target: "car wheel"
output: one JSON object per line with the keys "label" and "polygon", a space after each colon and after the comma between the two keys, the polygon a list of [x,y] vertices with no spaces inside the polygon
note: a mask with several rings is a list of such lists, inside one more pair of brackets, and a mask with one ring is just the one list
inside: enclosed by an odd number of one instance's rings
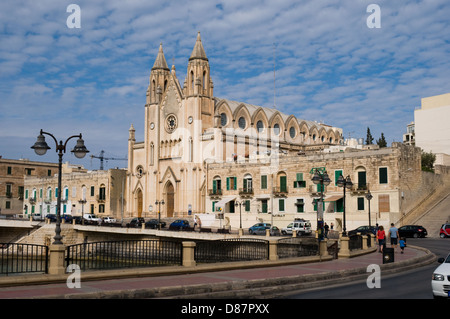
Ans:
{"label": "car wheel", "polygon": [[440,238],[445,238],[446,237],[445,234],[440,234]]}
{"label": "car wheel", "polygon": [[414,233],[413,236],[413,238],[417,238],[420,236],[416,233]]}

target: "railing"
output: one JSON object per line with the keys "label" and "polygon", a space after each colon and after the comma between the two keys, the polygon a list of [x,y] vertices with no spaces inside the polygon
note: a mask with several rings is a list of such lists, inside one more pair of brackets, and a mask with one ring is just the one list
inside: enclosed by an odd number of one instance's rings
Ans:
{"label": "railing", "polygon": [[277,246],[277,253],[279,258],[301,257],[306,256],[311,256],[318,255],[319,251],[318,241],[315,239],[290,238],[289,238],[283,238],[278,241]]}
{"label": "railing", "polygon": [[256,239],[223,239],[225,240],[209,241],[201,241],[196,243],[194,258],[197,263],[231,262],[236,261],[266,260],[268,259],[269,249],[268,241]]}
{"label": "railing", "polygon": [[164,266],[167,265],[182,265],[182,243],[173,241],[151,240],[131,240],[129,241],[113,241],[86,243],[67,246],[66,265],[77,264],[81,270],[125,268],[134,267]]}
{"label": "railing", "polygon": [[350,250],[362,249],[363,247],[363,243],[362,241],[363,239],[361,235],[351,235],[353,236],[349,236],[349,250],[352,251]]}
{"label": "railing", "polygon": [[0,243],[0,274],[23,273],[35,272],[48,273],[48,246],[31,244],[7,243]]}

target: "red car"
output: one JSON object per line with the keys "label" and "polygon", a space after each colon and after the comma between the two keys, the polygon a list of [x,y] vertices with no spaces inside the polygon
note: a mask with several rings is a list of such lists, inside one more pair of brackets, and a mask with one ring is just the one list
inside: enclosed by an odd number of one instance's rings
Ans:
{"label": "red car", "polygon": [[450,237],[450,224],[443,224],[440,230],[440,232],[439,236],[442,238]]}

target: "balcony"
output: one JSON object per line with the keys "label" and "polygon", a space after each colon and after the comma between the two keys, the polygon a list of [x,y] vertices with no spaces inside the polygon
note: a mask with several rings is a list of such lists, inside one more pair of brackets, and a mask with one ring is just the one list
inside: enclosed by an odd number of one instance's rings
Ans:
{"label": "balcony", "polygon": [[287,186],[284,186],[280,187],[273,187],[273,192],[274,196],[285,197],[288,193],[288,188]]}
{"label": "balcony", "polygon": [[214,198],[215,197],[219,197],[223,195],[222,193],[222,189],[208,189],[208,194],[209,196]]}
{"label": "balcony", "polygon": [[104,203],[106,201],[105,196],[97,195],[96,196],[96,200],[101,203]]}
{"label": "balcony", "polygon": [[364,183],[358,184],[360,183],[353,185],[351,190],[353,194],[362,194],[367,193],[367,192],[369,189],[369,185],[368,183]]}
{"label": "balcony", "polygon": [[254,192],[254,189],[251,187],[247,187],[245,188],[239,188],[239,195],[242,197],[249,197],[253,196]]}

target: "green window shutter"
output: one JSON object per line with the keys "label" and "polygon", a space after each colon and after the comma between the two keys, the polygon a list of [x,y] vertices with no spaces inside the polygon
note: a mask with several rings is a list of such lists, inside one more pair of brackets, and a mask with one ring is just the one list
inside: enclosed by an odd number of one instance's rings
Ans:
{"label": "green window shutter", "polygon": [[261,178],[261,189],[267,189],[267,175],[262,175]]}
{"label": "green window shutter", "polygon": [[226,179],[226,189],[229,190],[230,190],[230,179],[228,176]]}
{"label": "green window shutter", "polygon": [[213,192],[215,195],[217,188],[217,181],[215,180],[213,180]]}
{"label": "green window shutter", "polygon": [[56,187],[55,190],[55,198],[58,198],[58,193],[59,195],[58,191],[58,187]]}
{"label": "green window shutter", "polygon": [[286,183],[287,181],[287,177],[285,176],[280,176],[280,190],[281,192],[285,192],[287,191],[287,187]]}
{"label": "green window shutter", "polygon": [[215,212],[215,203],[217,202],[213,201],[212,204],[212,212]]}
{"label": "green window shutter", "polygon": [[29,189],[25,190],[25,199],[28,199],[28,190]]}
{"label": "green window shutter", "polygon": [[337,182],[340,176],[343,175],[343,171],[341,170],[336,170],[335,173],[335,186],[337,186]]}
{"label": "green window shutter", "polygon": [[234,185],[233,186],[233,190],[236,190],[237,188],[237,177],[233,177]]}
{"label": "green window shutter", "polygon": [[297,199],[297,213],[303,213],[304,211],[304,200],[302,199]]}
{"label": "green window shutter", "polygon": [[357,209],[360,210],[364,210],[364,199],[366,198],[362,197],[358,197],[357,200]]}
{"label": "green window shutter", "polygon": [[285,210],[285,204],[284,199],[279,199],[279,211],[282,212]]}
{"label": "green window shutter", "polygon": [[250,200],[246,200],[245,203],[245,211],[248,212],[250,211]]}
{"label": "green window shutter", "polygon": [[268,211],[268,204],[267,200],[262,200],[262,204],[261,202],[262,208],[262,213],[267,213]]}
{"label": "green window shutter", "polygon": [[382,184],[387,184],[388,182],[388,178],[387,167],[383,167],[379,168],[379,183]]}

